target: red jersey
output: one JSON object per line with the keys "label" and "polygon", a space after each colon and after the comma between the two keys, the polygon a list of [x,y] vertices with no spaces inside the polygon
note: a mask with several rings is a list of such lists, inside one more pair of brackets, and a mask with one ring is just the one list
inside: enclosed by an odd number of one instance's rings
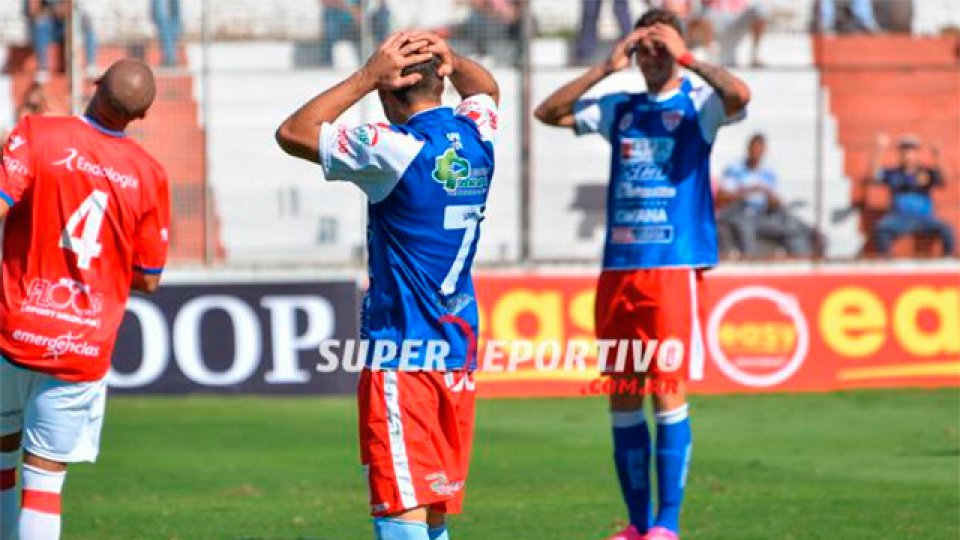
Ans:
{"label": "red jersey", "polygon": [[3,166],[0,170],[0,197],[11,206],[4,229],[0,307],[0,350],[12,363],[71,382],[100,380],[106,374],[119,325],[123,317],[134,269],[150,275],[161,273],[166,259],[169,216],[169,190],[164,168],[131,139],[81,118],[28,116],[13,130],[2,153]]}

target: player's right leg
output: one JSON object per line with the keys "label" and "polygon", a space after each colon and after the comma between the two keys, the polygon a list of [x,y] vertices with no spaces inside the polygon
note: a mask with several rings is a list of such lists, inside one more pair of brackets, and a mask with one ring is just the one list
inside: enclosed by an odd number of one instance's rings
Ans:
{"label": "player's right leg", "polygon": [[648,529],[652,514],[650,467],[652,443],[643,408],[643,394],[620,392],[620,388],[644,388],[644,374],[630,373],[611,375],[616,382],[613,386],[615,390],[609,397],[612,428],[615,466],[623,498],[628,510],[630,525],[624,530],[612,536],[607,540],[639,540]]}
{"label": "player's right leg", "polygon": [[61,528],[61,496],[68,462],[93,462],[97,456],[106,395],[105,381],[82,383],[68,383],[43,374],[19,368],[3,360],[2,377],[22,381],[18,388],[22,403],[22,437],[21,444],[23,453],[21,506],[17,525],[20,540],[58,540]]}
{"label": "player's right leg", "polygon": [[[648,529],[652,515],[650,468],[652,441],[643,410],[643,392],[621,391],[628,388],[644,389],[644,377],[642,373],[635,373],[632,368],[632,356],[628,354],[628,366],[606,366],[607,374],[614,379],[614,392],[609,395],[615,467],[621,491],[628,513],[630,524],[628,528],[613,536],[608,540],[638,540]],[[631,271],[604,271],[598,282],[595,309],[595,325],[597,337],[602,340],[643,339],[642,330],[643,309],[638,309],[639,305],[645,303],[637,296],[643,293],[636,288],[635,273]]]}

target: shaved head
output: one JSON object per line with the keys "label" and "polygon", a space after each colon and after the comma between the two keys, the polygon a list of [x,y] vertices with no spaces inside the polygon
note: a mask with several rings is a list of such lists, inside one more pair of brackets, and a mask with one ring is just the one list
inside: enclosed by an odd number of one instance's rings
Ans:
{"label": "shaved head", "polygon": [[98,118],[113,126],[122,125],[121,130],[130,122],[145,116],[155,97],[156,87],[152,71],[144,62],[134,59],[126,58],[113,63],[97,82],[97,89],[88,111]]}

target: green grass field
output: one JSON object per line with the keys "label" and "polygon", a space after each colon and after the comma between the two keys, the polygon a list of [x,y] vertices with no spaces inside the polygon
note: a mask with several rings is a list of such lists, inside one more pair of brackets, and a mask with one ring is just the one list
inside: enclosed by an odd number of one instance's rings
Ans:
{"label": "green grass field", "polygon": [[[700,397],[692,403],[695,445],[684,516],[684,539],[957,539],[960,534],[960,393],[955,389],[934,391],[873,391],[832,394]],[[110,402],[99,463],[74,467],[67,480],[64,539],[368,539],[371,535],[366,510],[365,484],[357,461],[354,402],[347,399],[155,399],[114,397]],[[609,427],[602,399],[532,400],[486,400],[479,404],[477,436],[467,500],[467,513],[450,521],[455,540],[597,540],[622,525],[623,513],[612,469]]]}

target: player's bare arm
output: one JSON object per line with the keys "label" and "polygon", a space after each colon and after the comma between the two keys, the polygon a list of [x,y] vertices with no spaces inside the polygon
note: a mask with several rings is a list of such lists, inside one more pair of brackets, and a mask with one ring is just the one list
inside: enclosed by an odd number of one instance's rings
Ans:
{"label": "player's bare arm", "polygon": [[367,94],[378,89],[393,90],[414,84],[421,78],[420,74],[401,75],[401,71],[408,66],[429,60],[433,55],[428,52],[417,52],[428,44],[424,41],[409,41],[410,32],[397,32],[388,37],[373,56],[360,69],[344,80],[313,98],[284,121],[276,131],[276,141],[287,154],[315,163],[319,163],[319,135],[322,124],[331,123]]}
{"label": "player's bare arm", "polygon": [[159,287],[161,278],[160,274],[147,274],[138,271],[134,271],[131,280],[131,289],[147,294],[154,294]]}
{"label": "player's bare arm", "polygon": [[449,77],[450,81],[462,99],[481,94],[489,95],[499,105],[500,90],[498,84],[491,73],[480,64],[458,54],[449,46],[448,42],[432,32],[420,31],[412,33],[409,39],[415,42],[426,41],[427,45],[422,51],[435,54],[441,58],[442,64],[438,71],[438,75]]}
{"label": "player's bare arm", "polygon": [[633,32],[618,43],[607,60],[590,68],[582,75],[558,89],[542,102],[534,111],[534,116],[543,123],[554,126],[571,128],[575,127],[574,112],[574,106],[592,87],[611,74],[626,68],[630,65],[631,53],[643,32],[639,30]]}
{"label": "player's bare arm", "polygon": [[[748,85],[725,68],[695,59],[685,67],[698,75],[715,90],[724,103],[726,113],[730,116],[735,115],[743,111],[750,100],[751,94]],[[663,23],[659,23],[645,30],[643,37],[649,37],[653,42],[661,44],[675,59],[692,58],[680,34],[671,26]]]}
{"label": "player's bare arm", "polygon": [[883,155],[890,146],[890,137],[885,133],[878,133],[875,138],[874,145],[871,153],[870,162],[870,180],[874,182],[882,182],[883,167],[882,162]]}

